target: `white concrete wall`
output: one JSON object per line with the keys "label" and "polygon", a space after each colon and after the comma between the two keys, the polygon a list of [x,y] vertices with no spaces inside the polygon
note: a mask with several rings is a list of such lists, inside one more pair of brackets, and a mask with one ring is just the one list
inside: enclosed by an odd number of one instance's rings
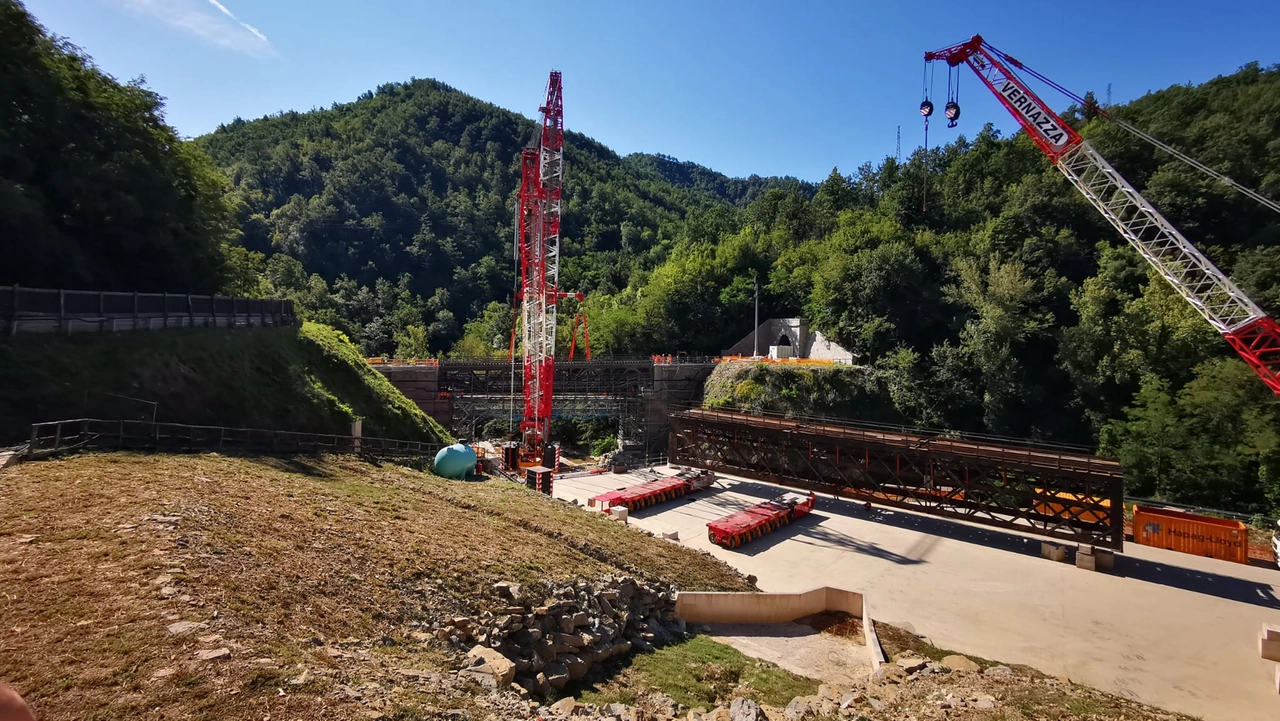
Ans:
{"label": "white concrete wall", "polygon": [[676,616],[688,622],[705,623],[783,623],[828,610],[843,611],[859,618],[863,617],[864,605],[861,593],[831,587],[821,587],[798,593],[740,593],[718,592],[682,592],[677,595]]}
{"label": "white concrete wall", "polygon": [[[759,327],[759,355],[767,355],[771,346],[778,345],[779,338],[784,334],[790,339],[792,348],[792,357],[799,358],[823,360],[832,360],[838,363],[852,364],[854,360],[851,352],[838,345],[819,332],[810,329],[807,321],[801,318],[774,318],[764,321]],[[723,355],[753,355],[753,345],[756,337],[754,332],[724,351]]]}
{"label": "white concrete wall", "polygon": [[875,669],[886,660],[881,647],[863,594],[834,587],[818,587],[804,592],[794,593],[679,592],[676,601],[676,616],[684,621],[694,623],[723,623],[762,624],[785,623],[824,611],[842,611],[863,620],[864,639],[871,669]]}
{"label": "white concrete wall", "polygon": [[822,332],[815,331],[810,334],[811,342],[803,357],[818,360],[831,360],[837,363],[853,364],[854,360],[851,352],[829,340]]}

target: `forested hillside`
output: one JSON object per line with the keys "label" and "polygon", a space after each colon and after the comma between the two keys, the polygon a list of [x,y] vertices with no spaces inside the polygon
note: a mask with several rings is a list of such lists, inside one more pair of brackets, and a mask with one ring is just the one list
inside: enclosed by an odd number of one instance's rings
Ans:
{"label": "forested hillside", "polygon": [[[1123,459],[1132,491],[1248,510],[1280,510],[1280,404],[1190,307],[1157,277],[1022,135],[1007,138],[977,127],[939,148],[838,171],[817,186],[784,177],[735,179],[664,155],[619,155],[587,137],[569,132],[561,288],[583,292],[596,353],[719,352],[751,330],[754,279],[760,282],[762,316],[799,315],[853,352],[874,383],[878,413],[911,423],[1097,445]],[[121,84],[98,71],[84,53],[37,27],[16,0],[0,2],[0,158],[0,283],[276,295],[294,298],[305,317],[342,329],[365,353],[505,355],[512,322],[512,227],[519,149],[533,136],[534,122],[427,79],[392,83],[328,109],[230,122],[209,135],[187,143],[163,122],[162,100],[139,83]],[[1280,312],[1280,218],[1080,108],[1068,117],[1161,210],[1264,307]],[[1280,69],[1251,65],[1198,86],[1176,86],[1109,110],[1250,186],[1280,198]],[[805,390],[772,377],[755,381],[786,396],[787,408],[805,408]],[[856,398],[813,398],[814,408],[857,408]],[[570,301],[561,316],[566,327],[577,303]]]}
{"label": "forested hillside", "polygon": [[138,81],[122,84],[99,71],[88,57],[69,42],[45,32],[16,0],[0,0],[0,259],[0,284],[107,290],[130,290],[211,293],[227,282],[227,255],[235,257],[236,222],[224,195],[226,181],[199,150],[164,123],[161,98]]}
{"label": "forested hillside", "polygon": [[[291,112],[250,122],[237,119],[198,141],[231,177],[246,248],[266,255],[262,269],[270,291],[293,294],[315,317],[343,328],[370,353],[392,352],[402,343],[414,355],[447,350],[463,336],[463,324],[480,315],[491,301],[510,302],[513,279],[511,223],[519,178],[518,155],[536,131],[533,121],[429,80],[387,84],[353,102],[310,113]],[[565,190],[561,287],[586,292],[615,293],[628,286],[645,257],[665,254],[689,224],[696,236],[709,243],[735,225],[733,206],[784,180],[733,180],[701,167],[656,156],[621,157],[583,135],[567,133],[566,162],[572,174]]]}
{"label": "forested hillside", "polygon": [[[920,424],[1102,445],[1127,461],[1135,493],[1163,493],[1211,504],[1260,509],[1280,506],[1280,483],[1271,479],[1278,438],[1277,403],[1203,320],[1142,262],[1024,137],[1002,138],[989,127],[906,160],[864,164],[848,176],[836,170],[817,187],[786,179],[734,179],[662,155],[619,156],[580,134],[568,137],[564,287],[583,291],[597,352],[717,352],[750,331],[753,278],[760,278],[764,315],[801,315],[875,369],[899,416]],[[199,141],[231,176],[248,247],[266,254],[264,287],[295,295],[311,314],[347,329],[370,352],[504,354],[510,331],[511,227],[518,150],[534,128],[530,121],[427,80],[390,85],[328,110],[231,123]],[[1078,107],[1070,120],[1178,226],[1266,307],[1280,307],[1280,218]],[[1197,87],[1177,86],[1109,110],[1249,185],[1280,197],[1280,69],[1252,66]]]}

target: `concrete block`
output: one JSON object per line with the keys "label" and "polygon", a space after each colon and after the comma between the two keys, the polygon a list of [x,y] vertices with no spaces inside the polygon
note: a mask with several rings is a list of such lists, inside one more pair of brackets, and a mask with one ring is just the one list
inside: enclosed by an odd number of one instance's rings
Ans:
{"label": "concrete block", "polygon": [[1102,571],[1109,571],[1113,570],[1114,566],[1115,555],[1113,551],[1106,549],[1094,549],[1093,554],[1096,564],[1097,570]]}
{"label": "concrete block", "polygon": [[1272,624],[1263,624],[1262,636],[1268,640],[1276,641],[1280,641],[1280,627]]}
{"label": "concrete block", "polygon": [[1280,662],[1280,640],[1268,640],[1263,634],[1259,634],[1258,642],[1260,657],[1267,660]]}
{"label": "concrete block", "polygon": [[1095,571],[1097,570],[1096,558],[1092,555],[1078,552],[1076,555],[1076,567],[1084,570]]}
{"label": "concrete block", "polygon": [[1041,556],[1052,561],[1061,562],[1065,560],[1065,547],[1055,544],[1047,542],[1042,542],[1041,547]]}

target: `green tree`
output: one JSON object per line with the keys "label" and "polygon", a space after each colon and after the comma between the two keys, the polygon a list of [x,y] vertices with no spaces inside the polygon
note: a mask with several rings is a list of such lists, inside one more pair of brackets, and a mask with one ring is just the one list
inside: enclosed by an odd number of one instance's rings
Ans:
{"label": "green tree", "polygon": [[403,332],[396,334],[395,339],[397,343],[395,356],[399,358],[429,358],[431,355],[427,329],[421,325],[407,325]]}
{"label": "green tree", "polygon": [[[43,30],[17,0],[0,0],[0,131],[0,258],[0,284],[96,289],[210,293],[222,289],[226,270],[225,249],[239,238],[232,207],[224,195],[226,182],[196,145],[182,140],[163,120],[163,100],[139,80],[123,85],[100,71],[74,45]],[[247,283],[239,276],[232,279],[233,288]]]}
{"label": "green tree", "polygon": [[849,179],[839,173],[838,168],[833,168],[828,178],[819,185],[813,200],[813,211],[817,220],[819,233],[825,234],[834,228],[836,220],[840,213],[846,210],[852,210],[855,206],[857,198]]}
{"label": "green tree", "polygon": [[1233,359],[1215,359],[1196,367],[1195,378],[1174,395],[1165,379],[1147,375],[1133,405],[1125,411],[1124,418],[1111,421],[1102,429],[1102,450],[1116,455],[1124,466],[1129,493],[1251,513],[1277,513],[1280,509],[1280,411],[1273,395],[1243,362]]}
{"label": "green tree", "polygon": [[1002,262],[993,256],[985,268],[970,259],[958,259],[954,264],[955,282],[944,289],[948,300],[969,310],[971,315],[961,330],[959,348],[975,373],[976,383],[982,394],[983,422],[986,428],[1000,433],[1025,434],[1034,427],[1032,420],[1043,397],[1028,374],[1023,352],[1028,343],[1047,333],[1053,319],[1040,308],[1038,290],[1020,262]]}
{"label": "green tree", "polygon": [[450,355],[456,357],[482,357],[505,358],[510,351],[511,335],[514,320],[511,307],[495,301],[489,304],[479,318],[466,324],[463,336],[452,348]]}
{"label": "green tree", "polygon": [[1076,401],[1095,428],[1118,415],[1136,392],[1144,376],[1155,375],[1171,382],[1177,388],[1191,379],[1194,368],[1204,360],[1229,351],[1215,331],[1169,284],[1129,249],[1106,249],[1101,253],[1102,270],[1072,294],[1072,305],[1080,317],[1077,325],[1063,329],[1059,357],[1063,367],[1074,383]]}
{"label": "green tree", "polygon": [[807,306],[808,315],[815,326],[855,353],[857,358],[872,362],[899,346],[927,346],[928,326],[920,323],[920,306],[928,306],[931,294],[936,299],[937,287],[931,283],[925,265],[907,242],[895,239],[848,255],[836,252],[828,254],[814,276],[812,293]]}

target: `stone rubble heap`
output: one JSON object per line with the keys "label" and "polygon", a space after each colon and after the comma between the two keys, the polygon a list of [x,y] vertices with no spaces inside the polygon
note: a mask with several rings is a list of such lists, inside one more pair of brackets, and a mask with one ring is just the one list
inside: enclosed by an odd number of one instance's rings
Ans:
{"label": "stone rubble heap", "polygon": [[555,587],[546,599],[534,604],[520,584],[498,583],[493,590],[506,605],[496,613],[484,612],[480,618],[456,617],[437,631],[439,638],[458,646],[472,645],[466,656],[465,666],[458,671],[458,677],[492,689],[516,688],[523,693],[543,700],[552,697],[569,682],[583,677],[596,664],[633,651],[645,651],[684,634],[684,623],[675,618],[675,592],[664,584],[608,576],[598,583],[581,582]]}
{"label": "stone rubble heap", "polygon": [[[1012,677],[1015,673],[1007,667],[997,666],[982,671],[973,661],[962,656],[949,656],[946,664],[909,656],[885,665],[865,681],[848,686],[821,683],[816,694],[794,698],[784,707],[768,706],[740,696],[713,709],[685,707],[662,693],[644,693],[634,706],[614,703],[601,706],[578,703],[570,696],[532,711],[530,717],[545,720],[572,718],[576,721],[802,721],[906,718],[942,720],[961,710],[990,711],[1001,705],[997,695],[981,690],[1006,677]],[[908,696],[916,697],[908,716],[900,715],[905,709],[890,705]],[[1056,685],[1061,683],[1050,678],[1036,681],[1023,678],[1024,682]],[[924,686],[919,690],[912,689],[918,684]]]}

